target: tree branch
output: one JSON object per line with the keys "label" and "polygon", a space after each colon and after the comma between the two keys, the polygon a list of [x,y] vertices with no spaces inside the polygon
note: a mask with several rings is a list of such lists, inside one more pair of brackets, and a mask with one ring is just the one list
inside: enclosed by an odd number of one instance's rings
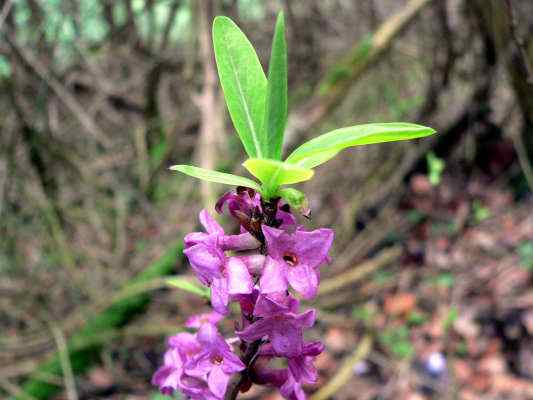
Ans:
{"label": "tree branch", "polygon": [[300,132],[304,132],[317,125],[342,101],[352,85],[377,61],[381,58],[391,46],[394,41],[432,0],[410,0],[402,10],[381,24],[377,31],[369,38],[364,39],[355,45],[349,52],[348,56],[333,66],[319,83],[312,99],[290,116],[286,132],[286,140],[288,144],[295,142]]}

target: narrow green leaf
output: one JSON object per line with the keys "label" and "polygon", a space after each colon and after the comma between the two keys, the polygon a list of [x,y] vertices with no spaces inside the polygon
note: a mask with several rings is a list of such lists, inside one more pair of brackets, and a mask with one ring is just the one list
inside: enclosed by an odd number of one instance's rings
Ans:
{"label": "narrow green leaf", "polygon": [[267,139],[262,128],[264,119],[266,95],[267,80],[257,55],[252,45],[243,33],[231,19],[220,16],[215,18],[213,25],[213,40],[216,62],[219,76],[228,109],[235,128],[244,146],[245,150],[250,157],[267,157]]}
{"label": "narrow green leaf", "polygon": [[279,186],[287,184],[292,184],[308,180],[313,176],[314,171],[287,163],[275,160],[265,159],[254,159],[252,158],[245,161],[243,165],[249,172],[263,183],[263,187],[262,194],[268,198],[275,194]]}
{"label": "narrow green leaf", "polygon": [[285,36],[285,28],[283,11],[278,14],[273,41],[269,66],[266,103],[266,111],[264,131],[268,139],[268,158],[277,160],[281,160],[281,156],[284,132],[287,120],[288,107],[287,82],[287,46]]}
{"label": "narrow green leaf", "polygon": [[169,168],[172,170],[178,171],[190,176],[207,181],[212,182],[236,186],[242,186],[252,188],[256,190],[261,190],[257,182],[247,178],[235,175],[187,165],[175,165]]}
{"label": "narrow green leaf", "polygon": [[334,157],[337,153],[346,148],[361,145],[386,142],[413,139],[428,136],[436,132],[432,128],[410,123],[373,123],[341,128],[319,136],[301,145],[291,153],[286,162],[294,164],[304,168],[313,168],[325,162]]}
{"label": "narrow green leaf", "polygon": [[177,276],[169,277],[164,279],[167,285],[178,288],[197,295],[205,298],[209,298],[209,289],[196,285],[191,282],[185,278]]}

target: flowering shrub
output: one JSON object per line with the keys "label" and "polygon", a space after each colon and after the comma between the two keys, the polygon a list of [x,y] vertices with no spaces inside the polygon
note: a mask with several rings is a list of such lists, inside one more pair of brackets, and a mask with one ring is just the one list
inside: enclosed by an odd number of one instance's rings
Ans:
{"label": "flowering shrub", "polygon": [[[228,212],[238,224],[239,234],[227,234],[206,209],[200,212],[199,219],[205,231],[186,234],[184,252],[198,280],[210,289],[213,312],[191,317],[186,324],[188,328],[197,329],[196,333],[180,333],[170,338],[163,364],[153,376],[153,381],[164,395],[179,391],[190,399],[235,399],[240,391],[245,391],[255,384],[274,386],[287,399],[306,399],[301,385],[316,382],[318,376],[312,362],[323,350],[323,343],[305,341],[304,334],[316,321],[316,309],[301,310],[298,297],[311,301],[317,294],[320,278],[320,268],[329,262],[329,253],[335,233],[327,227],[309,231],[297,222],[297,212],[309,217],[309,210],[303,193],[287,185],[309,180],[314,175],[314,168],[330,159],[344,148],[358,145],[422,137],[434,133],[433,129],[414,124],[402,123],[367,124],[338,129],[306,142],[294,150],[285,161],[281,161],[283,138],[287,117],[287,64],[283,14],[277,19],[267,80],[251,43],[229,18],[216,17],[213,27],[213,40],[218,71],[230,115],[249,158],[243,166],[262,183],[247,178],[185,165],[176,165],[173,169],[200,179],[237,186],[235,190],[224,194],[214,206],[218,213]],[[234,339],[225,340],[216,325],[233,310],[231,303],[238,304],[239,314]]]}

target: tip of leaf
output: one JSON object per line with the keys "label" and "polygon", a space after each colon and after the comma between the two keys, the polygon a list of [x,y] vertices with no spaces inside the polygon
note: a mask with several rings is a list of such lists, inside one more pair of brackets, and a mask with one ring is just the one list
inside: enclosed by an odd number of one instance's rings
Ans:
{"label": "tip of leaf", "polygon": [[226,21],[231,21],[231,19],[225,16],[215,16],[214,21],[213,19],[213,24],[217,24]]}
{"label": "tip of leaf", "polygon": [[423,133],[423,136],[429,136],[435,134],[437,131],[434,129],[433,128],[421,125],[418,125],[421,129]]}
{"label": "tip of leaf", "polygon": [[237,26],[234,21],[230,18],[225,16],[216,16],[213,20],[213,30],[220,28],[225,25]]}

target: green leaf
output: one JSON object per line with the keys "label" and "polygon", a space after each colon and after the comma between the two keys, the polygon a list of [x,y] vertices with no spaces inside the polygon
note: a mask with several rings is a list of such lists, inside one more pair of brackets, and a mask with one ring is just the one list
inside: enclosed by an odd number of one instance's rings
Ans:
{"label": "green leaf", "polygon": [[278,14],[273,40],[268,75],[265,122],[264,129],[265,134],[268,138],[268,158],[277,160],[281,160],[281,156],[285,126],[286,126],[288,110],[287,79],[287,46],[285,38],[285,28],[283,11]]}
{"label": "green leaf", "polygon": [[410,123],[374,123],[341,128],[319,136],[303,144],[293,151],[286,161],[304,168],[313,168],[325,162],[334,157],[337,153],[346,148],[361,145],[394,141],[413,139],[431,135],[436,132],[432,128]]}
{"label": "green leaf", "polygon": [[236,186],[242,186],[252,188],[256,190],[261,190],[257,182],[247,178],[235,175],[187,165],[175,165],[169,168],[172,170],[178,171],[190,176],[207,181],[212,182]]}
{"label": "green leaf", "polygon": [[178,288],[205,298],[209,298],[210,294],[209,289],[202,287],[196,285],[184,278],[179,276],[172,276],[174,277],[169,277],[165,279],[165,283],[170,286]]}
{"label": "green leaf", "polygon": [[295,209],[299,211],[306,216],[310,215],[309,205],[304,193],[296,189],[292,188],[283,188],[278,191],[278,195],[286,201],[291,207],[291,208]]}
{"label": "green leaf", "polygon": [[235,128],[244,146],[245,150],[250,157],[267,157],[267,138],[262,128],[264,120],[267,80],[255,50],[244,34],[230,18],[220,16],[215,18],[213,25],[213,40],[216,62],[219,76],[228,109]]}
{"label": "green leaf", "polygon": [[279,186],[287,184],[292,184],[308,180],[313,176],[314,171],[287,163],[275,160],[265,159],[254,159],[252,158],[245,161],[243,165],[248,171],[263,183],[263,188],[262,193],[266,198],[273,196],[276,192]]}
{"label": "green leaf", "polygon": [[444,160],[436,156],[433,152],[429,152],[426,156],[426,160],[427,164],[429,181],[433,186],[437,186],[441,180],[442,173],[445,167],[445,163]]}

